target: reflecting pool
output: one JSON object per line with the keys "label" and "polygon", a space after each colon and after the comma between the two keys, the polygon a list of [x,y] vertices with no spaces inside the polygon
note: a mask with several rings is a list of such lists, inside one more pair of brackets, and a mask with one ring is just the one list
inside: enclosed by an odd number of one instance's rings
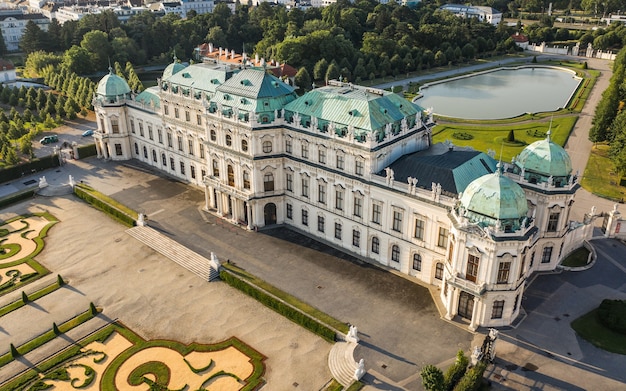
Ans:
{"label": "reflecting pool", "polygon": [[425,108],[432,107],[435,114],[450,117],[472,119],[494,119],[515,117],[522,114],[552,111],[565,107],[581,81],[573,72],[562,68],[548,67],[521,67],[517,68],[507,68],[427,84],[420,89],[421,97],[414,102]]}

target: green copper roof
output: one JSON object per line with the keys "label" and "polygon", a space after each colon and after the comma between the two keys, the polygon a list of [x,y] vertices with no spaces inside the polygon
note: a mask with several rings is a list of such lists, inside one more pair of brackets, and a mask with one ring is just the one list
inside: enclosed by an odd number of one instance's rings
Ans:
{"label": "green copper roof", "polygon": [[216,93],[211,101],[213,103],[249,112],[256,112],[254,113],[279,111],[288,103],[296,98],[294,88],[290,86],[261,68],[250,68],[239,71],[221,85],[217,89]]}
{"label": "green copper roof", "polygon": [[169,78],[173,75],[181,71],[186,68],[186,66],[178,62],[177,61],[175,56],[174,61],[174,62],[168,65],[165,69],[163,73],[162,78],[163,80],[167,80]]}
{"label": "green copper roof", "polygon": [[111,68],[109,70],[109,74],[105,75],[99,82],[96,90],[96,94],[110,99],[118,97],[123,97],[131,92],[130,88],[127,83],[124,79],[114,74]]}
{"label": "green copper roof", "polygon": [[143,104],[149,107],[152,107],[156,109],[160,107],[160,99],[158,95],[158,87],[150,87],[139,94],[135,97],[135,101]]}
{"label": "green copper roof", "polygon": [[546,139],[534,142],[523,150],[517,158],[515,163],[518,167],[523,168],[527,172],[532,172],[537,173],[546,177],[565,177],[571,174],[572,170],[571,160],[567,152],[560,146],[550,140],[550,132],[548,132]]}
{"label": "green copper roof", "polygon": [[387,124],[400,121],[406,117],[413,117],[419,112],[423,112],[422,108],[391,92],[343,83],[339,85],[330,85],[314,89],[285,107],[285,110],[307,116],[313,117],[340,125],[352,126],[357,129],[368,131],[379,130]]}
{"label": "green copper roof", "polygon": [[209,94],[209,97],[213,95],[217,88],[221,84],[232,75],[232,71],[228,70],[222,65],[198,63],[188,66],[178,72],[173,74],[168,78],[163,80],[163,89],[169,88],[173,89],[180,88],[189,90],[202,91]]}
{"label": "green copper roof", "polygon": [[469,184],[463,193],[460,200],[461,204],[467,211],[467,217],[475,222],[501,220],[499,221],[512,220],[518,220],[526,216],[528,209],[526,197],[522,188],[515,182],[509,178],[500,174],[499,166],[495,173],[482,176]]}

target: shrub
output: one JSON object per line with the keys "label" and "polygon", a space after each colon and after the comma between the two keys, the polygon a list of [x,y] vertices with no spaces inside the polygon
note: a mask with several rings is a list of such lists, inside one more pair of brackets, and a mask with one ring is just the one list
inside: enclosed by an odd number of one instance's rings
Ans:
{"label": "shrub", "polygon": [[508,142],[515,142],[515,136],[514,131],[515,130],[511,129],[508,134],[507,139]]}
{"label": "shrub", "polygon": [[477,391],[480,389],[483,379],[483,374],[487,367],[487,363],[481,361],[475,366],[469,369],[454,388],[453,391]]}
{"label": "shrub", "polygon": [[98,153],[97,152],[95,144],[91,144],[89,145],[79,146],[77,149],[78,154],[77,159],[82,159],[87,157],[94,156]]}
{"label": "shrub", "polygon": [[29,190],[14,194],[0,200],[0,208],[1,208],[5,207],[14,203],[16,203],[34,196],[35,192],[35,190],[30,189],[32,190]]}
{"label": "shrub", "polygon": [[443,373],[440,369],[433,365],[427,365],[421,370],[420,375],[422,378],[422,383],[425,389],[429,391],[441,391],[445,390],[444,379]]}
{"label": "shrub", "polygon": [[614,331],[621,334],[626,334],[626,300],[618,300],[604,299],[598,309],[598,316],[602,324]]}
{"label": "shrub", "polygon": [[74,186],[74,193],[80,198],[122,223],[130,227],[134,227],[137,213],[116,202],[116,201],[86,186],[78,184]]}
{"label": "shrub", "polygon": [[58,167],[60,164],[58,155],[51,155],[37,159],[33,159],[31,162],[20,164],[6,168],[0,170],[0,176],[3,182],[17,179],[26,174],[29,174],[49,168]]}
{"label": "shrub", "polygon": [[449,391],[453,389],[454,387],[464,375],[466,373],[469,360],[464,354],[462,350],[459,350],[457,354],[455,363],[447,369],[444,375],[444,380],[445,388]]}

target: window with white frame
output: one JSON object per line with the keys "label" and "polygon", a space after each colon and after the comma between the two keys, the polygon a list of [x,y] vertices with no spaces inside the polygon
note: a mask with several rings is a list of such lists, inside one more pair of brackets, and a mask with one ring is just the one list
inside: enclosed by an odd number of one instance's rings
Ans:
{"label": "window with white frame", "polygon": [[289,172],[287,172],[286,175],[286,190],[292,192],[293,192],[293,174]]}
{"label": "window with white frame", "polygon": [[228,133],[225,137],[225,142],[226,146],[230,147],[231,145],[232,147],[232,136],[229,134]]}
{"label": "window with white frame", "polygon": [[308,198],[309,196],[309,177],[305,175],[303,175],[302,178],[301,188],[302,192],[302,196]]}
{"label": "window with white frame", "polygon": [[264,174],[264,191],[274,191],[274,177],[272,173],[268,173]]}
{"label": "window with white frame", "polygon": [[380,248],[380,241],[378,237],[374,236],[371,241],[371,249],[372,253],[379,254]]}
{"label": "window with white frame", "polygon": [[326,183],[322,181],[321,180],[318,184],[318,202],[322,204],[326,204]]}
{"label": "window with white frame", "polygon": [[436,265],[435,272],[435,278],[441,280],[443,279],[443,276],[444,266],[442,262],[438,262]]}
{"label": "window with white frame", "polygon": [[381,205],[377,203],[373,203],[372,206],[372,223],[380,225],[381,221],[381,217],[382,205]]}
{"label": "window with white frame", "polygon": [[183,151],[183,140],[182,136],[178,135],[180,136],[177,136],[178,149],[179,151]]}
{"label": "window with white frame", "polygon": [[335,208],[338,210],[343,210],[344,196],[344,190],[342,187],[338,186],[336,189],[335,194]]}
{"label": "window with white frame", "polygon": [[320,232],[324,232],[325,226],[325,220],[323,216],[318,216],[318,231]]}
{"label": "window with white frame", "polygon": [[289,138],[288,137],[285,141],[285,149],[286,153],[291,154],[292,152],[292,140]]}
{"label": "window with white frame", "polygon": [[168,131],[167,136],[168,147],[172,148],[173,146],[172,134],[169,132]]}
{"label": "window with white frame", "polygon": [[354,216],[360,218],[362,217],[363,201],[363,197],[359,194],[358,193],[354,195],[354,205],[353,211]]}
{"label": "window with white frame", "polygon": [[271,153],[272,151],[272,142],[268,140],[267,140],[262,143],[262,149],[264,153]]}
{"label": "window with white frame", "polygon": [[492,319],[501,319],[503,316],[503,312],[505,301],[503,300],[497,300],[493,302],[493,304],[491,318]]}
{"label": "window with white frame", "polygon": [[158,142],[161,144],[163,144],[163,134],[162,129],[158,128],[157,129]]}
{"label": "window with white frame", "polygon": [[549,215],[547,230],[549,232],[556,232],[558,229],[558,223],[560,215],[560,213],[558,212],[551,212]]}
{"label": "window with white frame", "polygon": [[162,164],[163,166],[167,166],[167,161],[165,153],[162,153],[161,157],[162,161]]}
{"label": "window with white frame", "polygon": [[193,139],[189,139],[188,142],[188,151],[189,155],[193,156],[194,154],[194,144]]}
{"label": "window with white frame", "polygon": [[422,265],[422,258],[420,254],[416,253],[414,253],[413,256],[413,264],[412,266],[413,270],[420,271],[421,271]]}
{"label": "window with white frame", "polygon": [[356,229],[353,229],[352,241],[352,245],[355,247],[360,247],[360,231]]}
{"label": "window with white frame", "polygon": [[423,240],[424,236],[424,220],[420,218],[416,218],[415,221],[414,234],[414,238],[421,240]]}
{"label": "window with white frame", "polygon": [[205,158],[205,152],[204,145],[202,141],[202,139],[199,143],[199,148],[200,158],[203,159]]}
{"label": "window with white frame", "polygon": [[402,232],[402,218],[403,212],[399,210],[394,210],[393,213],[392,230],[396,231],[397,232]]}
{"label": "window with white frame", "polygon": [[246,170],[244,170],[243,173],[243,185],[244,189],[250,189],[250,173]]}
{"label": "window with white frame", "polygon": [[247,152],[248,150],[248,141],[244,139],[241,142],[241,149],[243,152]]}
{"label": "window with white frame", "polygon": [[336,160],[336,168],[342,170],[344,169],[345,165],[345,157],[342,151],[337,151]]}
{"label": "window with white frame", "polygon": [[393,245],[391,251],[391,260],[394,262],[399,262],[400,260],[400,247],[397,245]]}
{"label": "window with white frame", "polygon": [[216,130],[215,129],[211,129],[210,132],[210,140],[214,142],[217,140]]}
{"label": "window with white frame", "polygon": [[150,140],[153,140],[153,130],[151,125],[149,123],[148,126],[148,136]]}
{"label": "window with white frame", "polygon": [[342,224],[337,222],[335,224],[335,238],[341,240],[342,238]]}
{"label": "window with white frame", "polygon": [[212,162],[213,176],[219,178],[219,164],[217,160],[215,159],[214,158]]}
{"label": "window with white frame", "polygon": [[363,176],[364,172],[364,163],[362,160],[358,160],[358,158],[355,162],[355,174],[359,176]]}
{"label": "window with white frame", "polygon": [[138,124],[139,129],[139,133],[141,137],[144,137],[143,123],[140,121]]}
{"label": "window with white frame", "polygon": [[448,237],[448,229],[447,229],[443,227],[439,227],[438,239],[437,244],[438,247],[445,248],[447,247]]}
{"label": "window with white frame", "polygon": [[308,211],[304,209],[303,209],[301,214],[302,220],[302,225],[307,226],[308,226]]}
{"label": "window with white frame", "polygon": [[308,159],[308,143],[304,141],[303,140],[301,147],[301,152],[302,158]]}
{"label": "window with white frame", "polygon": [[318,159],[319,163],[324,164],[326,163],[326,151],[324,147],[320,146],[318,150]]}
{"label": "window with white frame", "polygon": [[544,248],[542,254],[541,263],[550,263],[552,255],[553,249],[552,245]]}
{"label": "window with white frame", "polygon": [[286,217],[291,220],[293,217],[293,208],[292,204],[288,203],[286,203]]}

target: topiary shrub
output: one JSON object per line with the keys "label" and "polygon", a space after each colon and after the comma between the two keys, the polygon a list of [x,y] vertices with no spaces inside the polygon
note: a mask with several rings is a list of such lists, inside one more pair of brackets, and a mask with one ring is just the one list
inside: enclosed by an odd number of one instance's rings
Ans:
{"label": "topiary shrub", "polygon": [[453,391],[478,391],[482,384],[484,371],[486,370],[487,366],[486,362],[481,361],[475,366],[469,369],[454,388]]}
{"label": "topiary shrub", "polygon": [[618,300],[604,299],[598,309],[598,316],[602,324],[608,328],[620,334],[626,334],[626,300]]}
{"label": "topiary shrub", "polygon": [[507,139],[508,142],[515,142],[515,136],[514,131],[515,130],[511,129],[508,134]]}
{"label": "topiary shrub", "polygon": [[458,350],[455,363],[447,369],[444,375],[444,382],[446,390],[451,391],[454,387],[464,375],[466,373],[468,364],[469,364],[469,359],[465,356],[463,350]]}
{"label": "topiary shrub", "polygon": [[422,379],[422,383],[424,387],[427,391],[441,391],[445,390],[444,381],[444,377],[443,373],[440,369],[433,365],[427,365],[421,370],[420,375]]}

